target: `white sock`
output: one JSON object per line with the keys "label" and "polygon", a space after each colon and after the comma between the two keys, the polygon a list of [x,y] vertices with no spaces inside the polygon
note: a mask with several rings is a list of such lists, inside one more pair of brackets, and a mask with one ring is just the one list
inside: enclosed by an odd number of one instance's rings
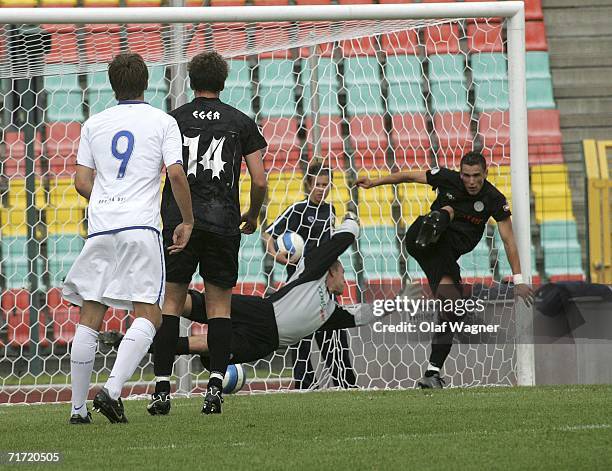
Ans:
{"label": "white sock", "polygon": [[83,417],[87,417],[87,411],[86,402],[97,348],[98,332],[86,326],[78,324],[72,344],[70,357],[71,371],[72,397],[71,399],[72,405],[71,415],[78,414]]}
{"label": "white sock", "polygon": [[132,375],[147,352],[152,342],[156,332],[154,325],[148,320],[144,318],[136,318],[127,332],[121,342],[114,365],[108,380],[105,386],[111,398],[115,400],[119,398],[124,384]]}
{"label": "white sock", "polygon": [[440,372],[440,368],[435,366],[430,363],[429,363],[427,368],[427,372],[428,371]]}

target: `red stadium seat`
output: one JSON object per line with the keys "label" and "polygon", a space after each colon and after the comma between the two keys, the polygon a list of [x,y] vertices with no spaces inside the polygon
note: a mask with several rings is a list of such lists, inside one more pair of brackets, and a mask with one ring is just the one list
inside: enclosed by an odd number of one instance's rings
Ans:
{"label": "red stadium seat", "polygon": [[503,52],[502,23],[487,23],[470,21],[467,28],[468,48],[470,52],[479,52],[498,53]]}
{"label": "red stadium seat", "polygon": [[379,0],[379,3],[382,4],[402,4],[415,3],[411,0]]}
{"label": "red stadium seat", "polygon": [[376,55],[376,39],[372,36],[366,36],[364,37],[341,41],[341,46],[343,54],[343,57],[366,56],[372,56]]}
{"label": "red stadium seat", "polygon": [[[7,333],[8,345],[14,347],[30,347],[30,295],[28,291],[19,289],[6,290],[2,295],[1,304],[2,310],[7,319]],[[49,345],[49,341],[46,337],[45,318],[44,314],[40,311],[39,316],[39,345],[44,347]]]}
{"label": "red stadium seat", "polygon": [[[272,47],[276,47],[280,43],[289,43],[289,31],[291,27],[291,23],[287,22],[274,22],[272,23],[258,23],[255,32],[255,47],[261,49],[269,49]],[[282,50],[264,52],[259,54],[259,59],[273,58],[277,58],[281,59],[290,57],[288,49],[280,49]]]}
{"label": "red stadium seat", "polygon": [[295,4],[298,5],[327,5],[332,4],[332,0],[295,0]]}
{"label": "red stadium seat", "polygon": [[272,170],[286,170],[295,168],[299,160],[299,140],[297,136],[298,128],[298,124],[296,120],[292,118],[270,118],[262,120],[261,124],[263,136],[268,143],[266,155],[266,160],[271,160],[271,162],[266,162],[266,168]]}
{"label": "red stadium seat", "polygon": [[[5,131],[3,140],[5,147],[5,159],[3,163],[4,174],[9,177],[14,175],[25,176],[26,172],[26,158],[25,160],[26,148],[23,132],[11,131]],[[40,156],[42,151],[42,147],[40,135],[39,134],[35,146],[35,155],[36,159],[35,166],[35,172],[38,172],[40,168]]]}
{"label": "red stadium seat", "polygon": [[47,124],[46,153],[49,159],[49,172],[53,175],[74,175],[76,162],[76,157],[80,136],[81,127],[80,123],[70,122],[57,122]]}
{"label": "red stadium seat", "polygon": [[85,37],[85,51],[88,62],[101,63],[109,63],[120,51],[120,30],[118,25],[114,24],[97,24],[95,25],[88,25],[86,29],[87,33]]}
{"label": "red stadium seat", "polygon": [[559,110],[555,109],[550,109],[546,110],[528,110],[528,131],[529,163],[563,163],[562,141],[562,137],[560,129],[560,117]]}
{"label": "red stadium seat", "polygon": [[233,289],[232,292],[235,294],[239,294],[257,296],[263,296],[266,291],[266,283],[261,283],[245,282],[243,283],[239,282]]}
{"label": "red stadium seat", "polygon": [[76,29],[74,25],[70,24],[63,25],[59,24],[46,24],[41,26],[51,34],[51,50],[45,57],[46,63],[74,62],[78,63],[78,49],[77,44]]}
{"label": "red stadium seat", "polygon": [[378,3],[372,0],[338,0],[337,4],[341,5],[345,5],[362,4],[369,4]]}
{"label": "red stadium seat", "polygon": [[381,36],[382,49],[389,54],[394,54],[398,55],[403,54],[411,55],[418,54],[418,44],[419,44],[417,31],[413,30],[408,30],[391,33],[382,34]]}
{"label": "red stadium seat", "polygon": [[127,28],[127,40],[130,51],[140,54],[146,61],[153,62],[159,61],[163,58],[164,50],[161,33],[161,25],[157,24],[130,24]]}
{"label": "red stadium seat", "polygon": [[427,27],[424,32],[425,38],[425,43],[427,54],[454,54],[459,53],[459,35],[458,26],[455,22],[451,24],[443,24]]}
{"label": "red stadium seat", "polygon": [[472,150],[473,146],[473,138],[470,127],[470,117],[469,113],[459,112],[448,112],[434,114],[434,130],[438,138],[439,145],[438,158],[440,165],[448,167],[457,167],[459,161],[464,154]]}
{"label": "red stadium seat", "polygon": [[548,45],[546,36],[546,32],[544,22],[540,21],[527,21],[526,24],[526,47],[527,51],[548,51]]}
{"label": "red stadium seat", "polygon": [[289,5],[289,0],[254,0],[252,5],[259,6],[284,6]]}
{"label": "red stadium seat", "polygon": [[244,1],[246,0],[210,0],[210,6],[213,7],[219,7],[238,6],[244,6],[246,2]]}
{"label": "red stadium seat", "polygon": [[207,324],[203,324],[196,322],[192,322],[191,324],[191,328],[190,335],[192,336],[196,336],[203,335],[207,334],[208,329],[208,325]]}
{"label": "red stadium seat", "polygon": [[505,111],[494,111],[481,114],[479,119],[478,128],[478,133],[483,145],[482,153],[487,159],[489,163],[500,163],[504,161],[507,163],[510,156],[510,137],[509,112]]}
{"label": "red stadium seat", "polygon": [[[338,167],[337,161],[343,156],[343,151],[344,147],[341,129],[341,117],[321,115],[319,125],[321,152],[323,156],[329,156],[333,168]],[[308,132],[308,142],[311,146],[314,144],[312,131],[312,119],[309,117],[304,121]]]}
{"label": "red stadium seat", "polygon": [[524,0],[525,6],[525,16],[526,20],[543,20],[543,14],[541,0]]}
{"label": "red stadium seat", "polygon": [[[213,33],[213,40],[214,48],[217,52],[221,53],[229,51],[246,50],[247,41],[245,23],[214,23],[212,27]],[[236,59],[240,57],[232,57]]]}
{"label": "red stadium seat", "polygon": [[355,152],[354,157],[354,164],[356,168],[376,168],[383,169],[388,167],[385,162],[385,158],[388,142],[387,135],[384,129],[383,115],[364,115],[350,118],[349,124],[351,141],[354,147]]}
{"label": "red stadium seat", "polygon": [[414,166],[422,166],[426,164],[428,155],[431,148],[431,139],[427,129],[427,124],[425,116],[417,113],[413,114],[408,114],[394,115],[392,119],[393,125],[392,139],[394,144],[396,162],[400,169],[405,168],[411,168]]}
{"label": "red stadium seat", "polygon": [[75,335],[77,326],[79,322],[79,309],[75,307],[58,306],[52,313],[53,323],[53,337],[55,342],[59,345],[66,345],[71,343]]}

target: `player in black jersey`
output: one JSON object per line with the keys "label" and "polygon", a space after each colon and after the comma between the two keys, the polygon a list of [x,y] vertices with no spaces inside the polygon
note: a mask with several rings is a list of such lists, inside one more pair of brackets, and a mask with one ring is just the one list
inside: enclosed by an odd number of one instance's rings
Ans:
{"label": "player in black jersey", "polygon": [[[241,232],[251,234],[256,230],[259,212],[265,196],[267,185],[261,154],[267,144],[254,121],[243,113],[218,99],[228,74],[228,63],[216,52],[197,54],[188,65],[190,84],[196,96],[193,100],[171,112],[179,126],[183,141],[183,163],[190,185],[195,224],[190,242],[180,254],[166,254],[166,296],[163,308],[163,322],[154,342],[154,368],[157,384],[148,411],[156,415],[170,392],[170,378],[179,329],[179,315],[183,310],[188,286],[197,268],[205,283],[205,298],[209,322],[210,377],[202,413],[221,413],[221,385],[229,361],[232,332],[230,316],[231,292],[237,281],[238,269],[238,254]],[[172,245],[172,232],[181,219],[169,183],[167,179],[163,192],[161,212],[164,226],[164,241],[166,246]],[[239,179],[243,158],[251,178],[250,208],[241,217],[239,193]]]}
{"label": "player in black jersey", "polygon": [[[318,246],[331,238],[335,217],[335,207],[325,200],[329,193],[331,181],[331,170],[324,166],[321,159],[315,157],[308,167],[304,182],[304,189],[308,196],[305,200],[290,205],[262,234],[269,253],[280,263],[286,265],[288,280],[295,273],[296,264],[289,263],[287,254],[276,250],[274,241],[286,231],[297,232],[305,242],[304,254],[306,255]],[[356,376],[350,362],[347,332],[341,329],[338,333],[338,345],[336,345],[332,336],[322,331],[301,340],[291,348],[295,389],[309,389],[316,379],[310,358],[312,339],[316,338],[321,350],[321,355],[331,372],[332,379],[335,385],[346,388],[356,387]]]}
{"label": "player in black jersey", "polygon": [[[421,171],[398,172],[373,181],[364,177],[358,179],[355,184],[366,189],[381,185],[411,182],[431,185],[437,192],[438,196],[431,206],[431,211],[428,215],[419,217],[407,231],[405,241],[408,253],[415,258],[425,273],[432,291],[438,297],[444,299],[457,299],[462,297],[460,268],[457,262],[460,256],[473,250],[482,238],[488,220],[491,216],[496,220],[512,272],[515,291],[530,306],[533,302],[533,291],[523,280],[518,252],[513,234],[510,209],[505,197],[496,187],[486,180],[487,174],[486,160],[480,153],[470,152],[461,159],[459,172],[443,168]],[[441,388],[443,384],[440,371],[452,347],[453,332],[434,333],[432,342],[429,365],[419,384],[422,388]],[[440,321],[456,320],[457,316],[451,313],[451,317]]]}

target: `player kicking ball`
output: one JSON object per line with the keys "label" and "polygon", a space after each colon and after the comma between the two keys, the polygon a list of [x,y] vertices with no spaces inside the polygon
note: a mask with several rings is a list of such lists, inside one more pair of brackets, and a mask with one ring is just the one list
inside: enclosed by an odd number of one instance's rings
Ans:
{"label": "player kicking ball", "polygon": [[[459,172],[444,168],[438,168],[426,171],[399,172],[374,180],[364,177],[357,179],[356,185],[365,189],[388,184],[413,183],[428,184],[437,190],[437,197],[431,206],[429,215],[418,217],[406,232],[405,242],[408,253],[416,259],[426,275],[432,292],[437,298],[456,300],[462,298],[460,268],[457,262],[460,256],[470,252],[477,246],[486,228],[487,222],[491,216],[496,220],[513,275],[515,293],[523,299],[529,307],[533,302],[533,292],[523,279],[519,257],[512,227],[510,208],[504,195],[488,181],[486,159],[478,152],[469,152],[461,159]],[[440,332],[433,335],[428,367],[418,385],[422,388],[442,388],[444,383],[440,371],[452,347],[453,332]],[[451,313],[437,321],[459,321],[460,316]]]}
{"label": "player kicking ball", "polygon": [[149,348],[161,321],[161,305],[164,297],[164,255],[161,241],[159,204],[162,166],[166,168],[182,219],[173,232],[169,253],[179,253],[188,243],[193,225],[192,207],[187,179],[182,166],[182,143],[178,126],[174,118],[144,102],[144,93],[148,84],[148,73],[145,61],[137,54],[127,53],[117,55],[109,65],[108,74],[118,104],[92,117],[83,124],[77,158],[75,184],[77,192],[88,200],[88,239],[68,274],[63,289],[63,297],[73,304],[81,306],[80,317],[71,349],[72,406],[70,424],[89,424],[92,420],[86,404],[95,357],[99,331],[108,307],[132,311],[135,318],[118,350],[116,359],[107,382],[94,398],[93,406],[113,423],[127,422],[120,396],[124,384],[132,375]]}

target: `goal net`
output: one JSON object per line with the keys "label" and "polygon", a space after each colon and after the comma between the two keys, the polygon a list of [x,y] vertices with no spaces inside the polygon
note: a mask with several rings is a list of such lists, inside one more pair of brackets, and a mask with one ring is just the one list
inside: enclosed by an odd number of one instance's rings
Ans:
{"label": "goal net", "polygon": [[[255,119],[268,143],[264,161],[270,187],[257,234],[242,237],[237,293],[260,295],[274,291],[287,279],[285,269],[266,254],[260,233],[291,204],[304,198],[304,171],[316,155],[331,168],[331,188],[327,201],[334,205],[338,222],[349,208],[357,209],[363,228],[358,242],[341,257],[349,286],[342,303],[392,299],[426,283],[424,273],[403,248],[403,234],[416,217],[427,212],[436,195],[427,185],[407,184],[358,191],[352,184],[358,176],[376,177],[398,171],[457,166],[463,153],[479,149],[490,163],[489,178],[512,201],[510,137],[507,21],[501,17],[474,15],[420,19],[319,20],[165,23],[162,15],[155,21],[98,24],[93,9],[89,21],[64,24],[42,21],[2,26],[0,33],[0,87],[2,134],[0,161],[0,289],[0,403],[69,400],[69,350],[78,320],[78,310],[61,299],[61,283],[83,246],[87,229],[86,201],[77,195],[72,181],[81,126],[87,118],[116,103],[105,71],[111,58],[120,51],[137,51],[149,63],[149,86],[144,99],[154,106],[168,111],[192,99],[185,65],[194,54],[215,49],[228,59],[230,71],[221,99]],[[372,325],[326,334],[323,345],[308,344],[314,379],[311,388],[338,386],[349,360],[360,387],[414,387],[428,361],[429,334],[416,339],[405,333],[378,332]],[[517,342],[512,338],[497,342],[455,345],[443,371],[453,386],[517,384]],[[513,303],[503,282],[511,274],[496,227],[491,223],[475,251],[461,258],[462,276],[495,302],[492,313],[511,330],[513,325]],[[244,391],[283,391],[293,387],[295,345],[245,367],[248,381]],[[197,357],[175,365],[178,387],[187,394],[200,391],[207,377]],[[147,393],[153,384],[152,360],[147,354],[123,395]],[[100,344],[91,381],[102,384],[108,376],[116,351]],[[108,310],[103,330],[124,332],[133,320],[128,312]],[[243,165],[241,204],[248,207],[250,182]],[[205,331],[205,326],[192,325],[192,336]],[[193,286],[202,289],[202,281],[195,276]],[[388,318],[405,321],[399,313]]]}

